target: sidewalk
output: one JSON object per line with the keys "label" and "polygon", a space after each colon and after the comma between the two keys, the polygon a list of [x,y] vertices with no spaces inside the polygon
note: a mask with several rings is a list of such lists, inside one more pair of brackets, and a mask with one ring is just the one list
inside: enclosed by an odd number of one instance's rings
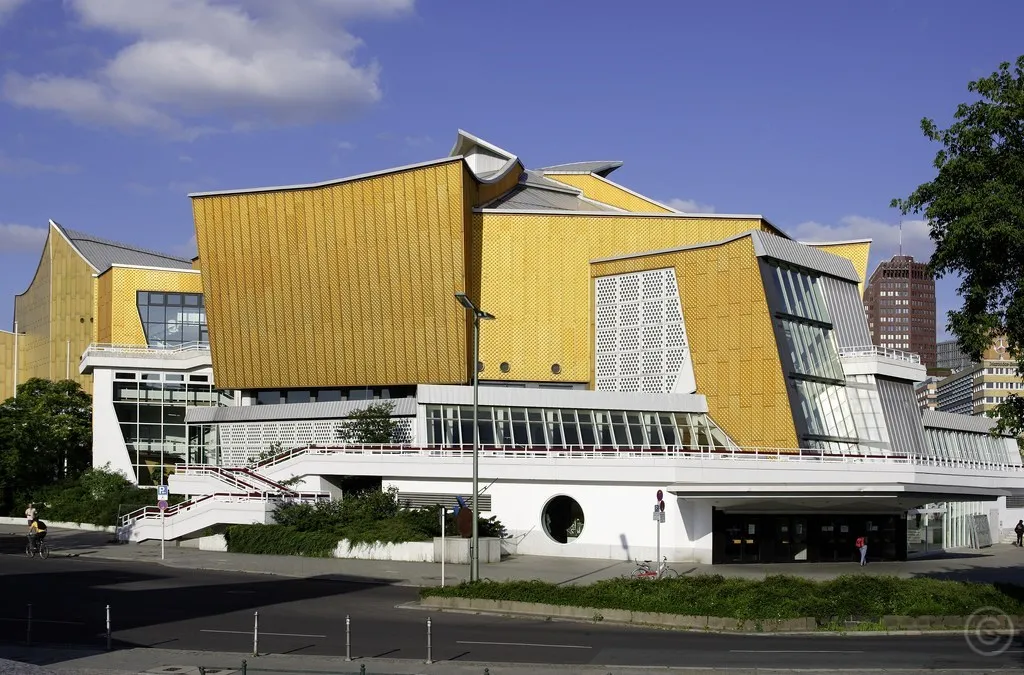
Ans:
{"label": "sidewalk", "polygon": [[[416,587],[440,585],[441,581],[441,564],[430,563],[329,559],[210,552],[178,547],[169,541],[165,548],[165,559],[161,562],[159,541],[136,544],[111,544],[103,534],[56,530],[50,535],[54,556],[68,555],[102,559],[163,564],[181,568],[243,572],[293,577],[325,577],[343,580],[386,583]],[[1024,550],[1008,545],[997,545],[982,551],[950,553],[943,557],[899,562],[872,563],[863,569],[855,563],[819,563],[727,565],[702,565],[691,563],[674,563],[670,566],[682,575],[717,574],[729,577],[759,579],[771,574],[797,575],[811,579],[828,579],[844,574],[892,575],[902,577],[927,576],[971,581],[1024,583]],[[586,583],[628,575],[633,569],[632,562],[561,557],[517,556],[498,563],[481,565],[481,577],[492,580],[539,580],[557,584]],[[445,564],[446,583],[452,584],[468,580],[469,565]]]}
{"label": "sidewalk", "polygon": [[[409,660],[369,659],[347,662],[340,658],[302,655],[269,655],[253,657],[242,654],[170,650],[143,648],[102,653],[89,653],[66,650],[0,647],[0,673],[30,673],[34,675],[200,675],[200,665],[207,675],[233,675],[242,673],[242,660],[246,660],[247,672],[262,675],[282,675],[300,673],[307,675],[355,675],[363,671],[366,675],[481,675],[486,672],[490,675],[607,675],[649,675],[653,670],[668,675],[806,675],[807,669],[765,668],[710,668],[640,667],[587,665],[497,664],[445,661],[430,664]],[[997,673],[1007,670],[979,668],[975,670],[931,670],[886,669],[886,675],[914,675],[939,672],[965,675]],[[838,669],[826,671],[850,675],[881,674],[877,669]],[[46,668],[34,668],[23,663],[38,664]],[[10,659],[20,663],[12,664],[1,659]]]}

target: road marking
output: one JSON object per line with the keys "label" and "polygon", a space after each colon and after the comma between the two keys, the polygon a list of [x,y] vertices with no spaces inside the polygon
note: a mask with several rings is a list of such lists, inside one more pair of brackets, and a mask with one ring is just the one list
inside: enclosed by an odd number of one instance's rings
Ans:
{"label": "road marking", "polygon": [[[298,634],[284,633],[264,632],[260,631],[259,634],[260,635],[294,637],[317,638],[326,638],[326,635],[308,634]],[[239,631],[227,630],[205,629],[201,629],[200,632],[211,633],[231,634],[252,635],[254,631]]]}
{"label": "road marking", "polygon": [[592,649],[592,646],[572,645],[548,644],[531,643],[509,642],[473,641],[456,641],[456,644],[475,645],[511,646],[550,648],[583,649]]}
{"label": "road marking", "polygon": [[[69,625],[84,625],[84,622],[74,621],[46,620],[33,618],[31,622],[36,623],[62,624]],[[28,618],[22,617],[24,618],[0,618],[0,621],[11,622],[27,622]]]}
{"label": "road marking", "polygon": [[769,654],[864,654],[863,650],[730,650],[730,653],[746,653]]}

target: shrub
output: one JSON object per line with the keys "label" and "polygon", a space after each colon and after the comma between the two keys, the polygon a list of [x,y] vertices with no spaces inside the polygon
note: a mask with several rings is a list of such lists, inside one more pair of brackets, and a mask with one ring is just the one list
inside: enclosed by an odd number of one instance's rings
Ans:
{"label": "shrub", "polygon": [[253,524],[228,526],[225,536],[229,551],[239,553],[303,556],[308,557],[330,557],[338,544],[338,538],[330,532],[302,532],[286,526]]}
{"label": "shrub", "polygon": [[1024,587],[1006,584],[986,584],[919,578],[907,579],[849,574],[826,581],[813,581],[786,575],[769,576],[762,580],[727,579],[719,575],[699,575],[658,581],[614,579],[583,586],[555,585],[537,581],[485,582],[421,589],[421,596],[465,597],[542,603],[569,606],[732,618],[740,620],[778,620],[813,616],[823,624],[836,620],[872,620],[887,615],[919,616],[926,615],[967,616],[982,606],[998,607],[1009,615],[1024,615]]}
{"label": "shrub", "polygon": [[[155,489],[139,488],[121,473],[112,470],[108,466],[90,469],[77,479],[50,486],[31,495],[42,519],[63,522],[86,523],[104,526],[117,525],[120,516],[138,508],[157,505],[157,494]],[[172,495],[170,501],[176,503],[183,500],[182,496]]]}

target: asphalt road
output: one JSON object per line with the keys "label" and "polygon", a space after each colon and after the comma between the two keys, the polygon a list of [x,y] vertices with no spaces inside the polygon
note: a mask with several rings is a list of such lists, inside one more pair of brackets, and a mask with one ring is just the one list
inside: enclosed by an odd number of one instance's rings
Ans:
{"label": "asphalt road", "polygon": [[[838,668],[1021,668],[1024,664],[1024,644],[1017,642],[999,656],[981,657],[971,650],[963,637],[743,636],[649,630],[608,625],[516,619],[426,611],[399,607],[417,600],[416,589],[315,579],[290,579],[260,575],[178,569],[152,565],[55,556],[45,561],[28,559],[22,554],[0,553],[0,641],[23,644],[27,638],[28,603],[32,605],[32,644],[104,645],[105,605],[111,608],[114,646],[245,652],[252,650],[254,613],[259,612],[260,652],[333,655],[345,655],[345,615],[351,616],[352,656],[421,659],[426,657],[426,618],[432,618],[432,658],[499,663],[532,663],[717,667]],[[0,541],[0,552],[17,550],[13,543]]]}

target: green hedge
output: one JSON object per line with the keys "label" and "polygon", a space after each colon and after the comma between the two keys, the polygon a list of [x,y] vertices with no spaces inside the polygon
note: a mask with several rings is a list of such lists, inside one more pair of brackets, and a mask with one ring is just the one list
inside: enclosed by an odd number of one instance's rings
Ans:
{"label": "green hedge", "polygon": [[229,552],[240,553],[300,556],[328,558],[338,545],[338,537],[330,532],[300,532],[287,526],[254,524],[228,526],[225,536]]}
{"label": "green hedge", "polygon": [[1024,615],[1024,587],[1010,584],[984,584],[920,578],[906,579],[888,576],[847,575],[826,581],[814,581],[786,575],[769,576],[762,580],[727,578],[717,575],[698,575],[657,581],[620,579],[607,580],[588,585],[555,585],[537,581],[487,582],[421,589],[421,596],[462,597],[700,616],[710,616],[748,620],[768,620],[813,617],[823,622],[838,620],[873,620],[886,615],[915,616],[966,616],[984,607],[995,607],[1010,615]]}

